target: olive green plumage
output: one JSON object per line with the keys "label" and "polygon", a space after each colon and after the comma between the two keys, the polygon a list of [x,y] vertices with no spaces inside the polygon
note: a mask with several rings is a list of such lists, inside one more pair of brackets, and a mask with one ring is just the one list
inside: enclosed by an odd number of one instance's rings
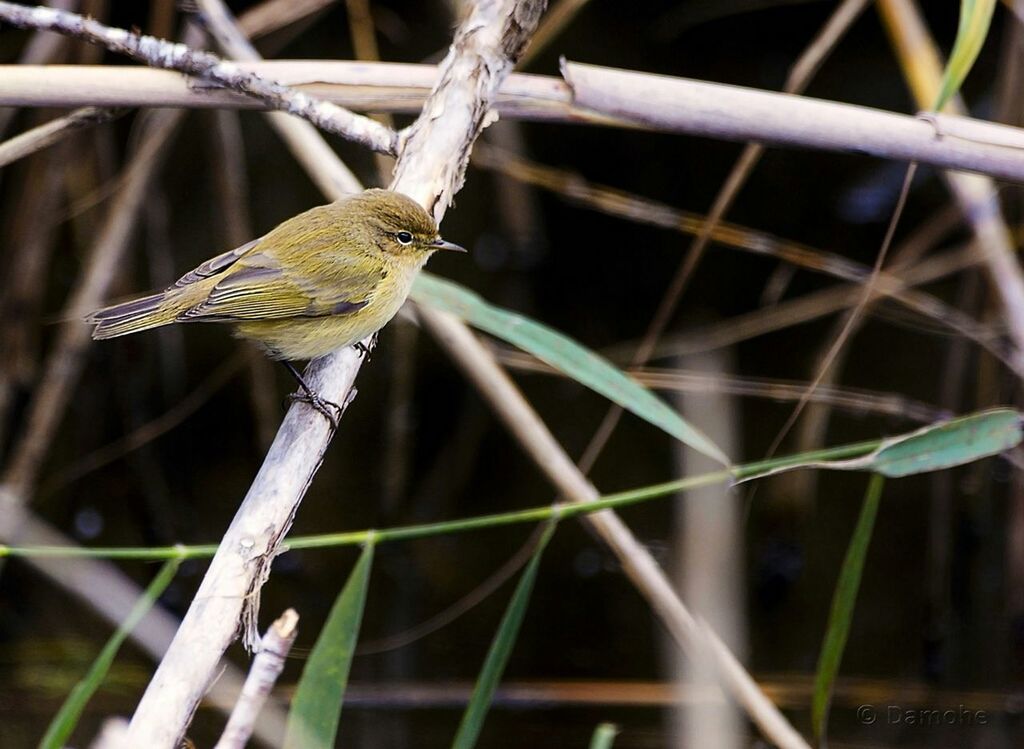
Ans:
{"label": "olive green plumage", "polygon": [[94,326],[93,339],[107,339],[179,322],[221,322],[230,324],[238,336],[256,341],[272,358],[288,360],[310,359],[358,342],[380,329],[395,315],[407,296],[416,273],[435,250],[462,249],[441,239],[432,217],[415,201],[399,193],[383,190],[370,190],[312,209],[285,221],[263,237],[206,261],[162,292],[99,310],[86,319]]}

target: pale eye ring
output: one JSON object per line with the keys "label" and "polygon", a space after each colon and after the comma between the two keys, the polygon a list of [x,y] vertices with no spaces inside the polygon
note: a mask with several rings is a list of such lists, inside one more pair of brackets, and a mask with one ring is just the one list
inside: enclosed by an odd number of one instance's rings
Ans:
{"label": "pale eye ring", "polygon": [[413,240],[413,236],[410,232],[406,231],[400,231],[395,234],[395,237],[399,243],[403,245],[407,245],[411,244]]}

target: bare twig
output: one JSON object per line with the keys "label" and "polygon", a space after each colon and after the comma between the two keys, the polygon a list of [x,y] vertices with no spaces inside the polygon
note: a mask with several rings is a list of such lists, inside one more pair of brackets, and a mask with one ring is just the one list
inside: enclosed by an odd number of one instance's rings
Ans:
{"label": "bare twig", "polygon": [[268,629],[261,641],[236,705],[218,742],[214,749],[244,749],[252,733],[258,716],[284,667],[287,656],[297,636],[298,614],[292,609],[287,609]]}
{"label": "bare twig", "polygon": [[[132,720],[131,737],[138,746],[169,747],[182,735],[195,707],[215,673],[221,655],[237,633],[244,609],[250,619],[272,560],[329,442],[330,430],[325,419],[302,405],[291,407],[263,465],[233,521],[168,652],[147,689]],[[518,57],[543,8],[543,2],[492,1],[475,4],[457,33],[450,54],[440,66],[440,78],[423,115],[405,137],[393,188],[416,198],[440,220],[449,200],[461,181],[470,146],[478,135],[499,84]],[[351,348],[313,362],[305,374],[312,387],[329,400],[346,403],[362,359]]]}
{"label": "bare twig", "polygon": [[[268,116],[271,125],[288,145],[300,163],[313,178],[320,190],[333,199],[361,190],[362,186],[359,181],[337,156],[311,123],[292,117],[282,112],[272,112]],[[221,1],[198,0],[208,28],[223,51],[234,60],[246,61],[250,65],[260,60],[259,54],[246,37],[235,26],[234,21]]]}
{"label": "bare twig", "polygon": [[210,53],[146,35],[142,35],[111,27],[70,12],[41,7],[33,8],[0,1],[0,21],[19,27],[52,31],[93,43],[151,66],[176,71],[199,78],[206,82],[256,98],[271,108],[304,118],[326,131],[336,134],[380,152],[395,154],[397,146],[395,133],[376,122],[330,102],[322,101],[245,70]]}

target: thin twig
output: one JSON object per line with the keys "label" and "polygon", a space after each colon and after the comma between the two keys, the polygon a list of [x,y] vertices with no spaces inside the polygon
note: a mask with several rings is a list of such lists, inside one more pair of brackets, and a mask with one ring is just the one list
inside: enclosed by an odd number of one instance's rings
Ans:
{"label": "thin twig", "polygon": [[260,642],[241,693],[215,749],[244,749],[252,734],[257,718],[283,669],[287,658],[297,636],[298,614],[292,609],[288,609],[270,626]]}
{"label": "thin twig", "polygon": [[22,28],[52,31],[96,44],[154,67],[181,72],[217,86],[229,89],[258,99],[270,108],[304,118],[326,131],[339,135],[376,151],[395,154],[398,141],[394,132],[374,121],[330,102],[317,99],[243,69],[210,53],[146,35],[142,35],[105,25],[74,13],[42,7],[33,8],[0,1],[0,21]]}

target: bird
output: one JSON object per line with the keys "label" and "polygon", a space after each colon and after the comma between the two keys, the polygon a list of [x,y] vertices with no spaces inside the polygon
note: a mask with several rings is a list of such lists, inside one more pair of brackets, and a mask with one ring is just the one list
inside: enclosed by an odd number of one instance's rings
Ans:
{"label": "bird", "polygon": [[417,273],[435,251],[467,251],[462,247],[443,239],[432,216],[415,200],[399,192],[372,188],[297,214],[261,237],[203,262],[162,291],[99,309],[86,316],[95,340],[110,339],[176,323],[213,322],[229,324],[235,336],[255,342],[271,359],[282,361],[302,389],[291,397],[309,403],[336,427],[342,409],[314,392],[291,362],[314,359],[352,344],[367,352],[360,342],[379,331],[393,318],[407,297]]}

